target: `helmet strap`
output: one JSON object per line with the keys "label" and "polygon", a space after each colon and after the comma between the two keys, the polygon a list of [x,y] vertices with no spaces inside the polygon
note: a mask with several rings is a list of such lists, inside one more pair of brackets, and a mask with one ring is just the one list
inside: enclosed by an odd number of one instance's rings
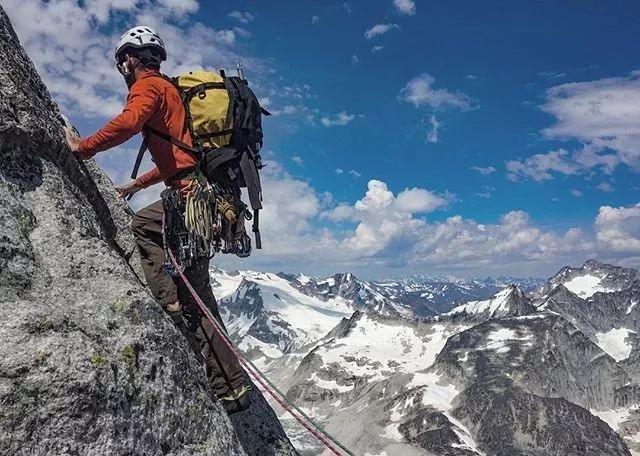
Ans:
{"label": "helmet strap", "polygon": [[[127,59],[121,64],[116,65],[118,70],[124,78],[126,83],[129,88],[132,86],[135,81],[135,69],[140,65],[140,61],[138,58],[127,56]],[[129,62],[133,62],[130,66]]]}

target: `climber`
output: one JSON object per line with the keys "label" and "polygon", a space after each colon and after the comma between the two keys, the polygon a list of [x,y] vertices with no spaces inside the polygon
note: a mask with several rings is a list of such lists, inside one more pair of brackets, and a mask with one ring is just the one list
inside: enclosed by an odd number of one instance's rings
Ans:
{"label": "climber", "polygon": [[[147,126],[179,139],[188,145],[193,144],[185,120],[186,112],[177,89],[159,74],[161,62],[167,59],[163,40],[149,27],[137,26],[124,33],[117,44],[115,54],[116,65],[129,88],[128,98],[123,111],[95,134],[81,139],[70,130],[66,131],[67,142],[72,152],[81,159],[86,160],[98,153],[122,144]],[[250,387],[235,355],[219,338],[210,322],[202,314],[183,283],[172,278],[164,269],[165,256],[162,227],[164,211],[162,201],[158,201],[134,214],[132,228],[140,253],[143,269],[152,294],[170,316],[197,341],[206,365],[207,375],[213,390],[229,414],[249,408]],[[152,170],[117,189],[121,197],[130,197],[142,189],[163,181],[169,187],[182,189],[191,183],[197,159],[186,151],[154,135],[149,135],[145,140],[156,166]],[[224,326],[210,285],[208,257],[202,257],[184,271],[187,278],[223,328]]]}

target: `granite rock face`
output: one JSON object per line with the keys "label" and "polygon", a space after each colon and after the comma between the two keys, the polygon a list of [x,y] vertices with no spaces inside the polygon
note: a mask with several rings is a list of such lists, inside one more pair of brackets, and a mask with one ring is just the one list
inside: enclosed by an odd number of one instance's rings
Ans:
{"label": "granite rock face", "polygon": [[0,7],[0,207],[0,307],[3,316],[0,329],[0,455],[290,455],[295,453],[274,414],[256,389],[252,411],[236,415],[232,422],[207,386],[204,371],[181,334],[159,308],[144,287],[129,227],[129,217],[108,178],[91,162],[77,162],[64,144],[61,116],[17,38],[4,11]]}

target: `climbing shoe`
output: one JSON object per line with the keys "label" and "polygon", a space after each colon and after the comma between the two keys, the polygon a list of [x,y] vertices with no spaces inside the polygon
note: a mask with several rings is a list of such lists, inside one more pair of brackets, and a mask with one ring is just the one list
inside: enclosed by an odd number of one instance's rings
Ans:
{"label": "climbing shoe", "polygon": [[233,390],[228,391],[227,393],[218,397],[226,411],[230,415],[248,409],[251,404],[250,392],[252,388],[247,384],[243,384],[243,385]]}

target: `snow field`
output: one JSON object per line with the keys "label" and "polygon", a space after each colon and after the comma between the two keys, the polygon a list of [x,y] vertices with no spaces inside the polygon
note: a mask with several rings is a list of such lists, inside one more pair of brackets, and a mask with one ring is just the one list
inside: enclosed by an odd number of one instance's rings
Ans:
{"label": "snow field", "polygon": [[[443,348],[449,336],[464,329],[459,327],[457,331],[448,330],[445,325],[437,324],[432,326],[432,332],[426,336],[419,337],[413,328],[382,323],[374,320],[364,314],[358,322],[356,326],[347,337],[321,347],[318,353],[326,364],[336,363],[351,374],[358,376],[366,376],[371,381],[383,380],[388,376],[384,372],[395,371],[393,372],[411,373],[425,369],[433,363],[437,355]],[[393,367],[388,366],[389,360],[398,364]]]}
{"label": "snow field", "polygon": [[581,298],[586,299],[592,296],[597,292],[605,292],[610,291],[600,285],[603,279],[603,278],[587,274],[589,275],[580,276],[576,277],[569,281],[564,283],[564,285],[567,289]]}
{"label": "snow field", "polygon": [[506,353],[510,350],[510,346],[506,343],[509,341],[533,341],[533,335],[527,334],[519,336],[517,331],[507,328],[501,328],[489,334],[488,338],[490,342],[483,349],[494,350],[499,353]]}
{"label": "snow field", "polygon": [[617,361],[621,361],[629,357],[633,347],[630,343],[625,340],[631,335],[636,333],[634,331],[624,328],[613,329],[605,333],[596,333],[597,341],[597,345]]}
{"label": "snow field", "polygon": [[479,314],[488,313],[493,316],[498,310],[504,310],[504,307],[513,291],[512,287],[508,287],[498,293],[488,300],[476,301],[472,301],[466,304],[457,307],[442,315],[453,315],[465,312],[468,314]]}

